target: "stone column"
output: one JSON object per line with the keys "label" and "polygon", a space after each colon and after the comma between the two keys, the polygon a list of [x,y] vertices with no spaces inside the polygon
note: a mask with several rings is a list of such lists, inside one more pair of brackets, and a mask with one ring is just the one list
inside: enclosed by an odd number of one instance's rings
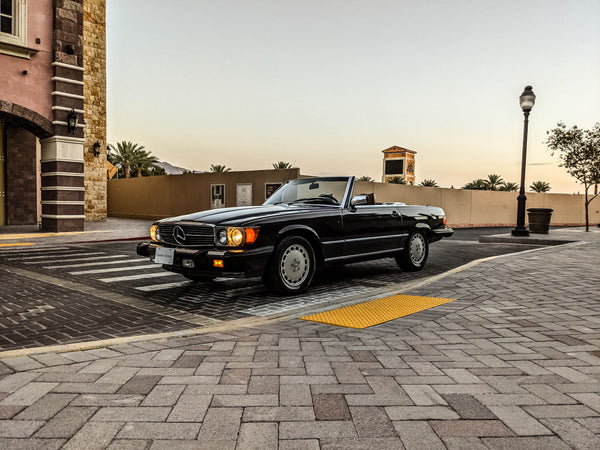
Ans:
{"label": "stone column", "polygon": [[[83,150],[84,146],[83,131],[83,105],[84,101],[83,88],[83,0],[54,0],[54,19],[53,46],[54,51],[52,105],[54,136],[41,140],[42,200],[42,229],[46,231],[82,231],[84,227],[84,167]],[[73,130],[68,129],[68,116],[72,109],[78,115],[79,123],[77,128]]]}
{"label": "stone column", "polygon": [[[106,154],[107,147],[106,130],[106,0],[83,0],[83,6],[84,78],[85,141],[84,145],[85,175],[85,213],[87,221],[105,221],[107,216],[107,185]],[[95,142],[99,144],[99,155],[95,156],[94,149]]]}

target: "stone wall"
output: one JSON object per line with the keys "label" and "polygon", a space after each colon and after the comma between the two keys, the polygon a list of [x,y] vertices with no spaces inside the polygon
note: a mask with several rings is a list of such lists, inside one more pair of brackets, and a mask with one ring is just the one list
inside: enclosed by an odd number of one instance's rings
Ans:
{"label": "stone wall", "polygon": [[[84,106],[85,132],[84,136],[85,194],[85,209],[86,221],[105,221],[107,213],[107,178],[105,165],[106,159],[106,47],[106,0],[83,0],[83,36],[84,48],[83,53],[84,79]],[[94,145],[97,141],[100,145],[98,158],[94,154]]]}
{"label": "stone wall", "polygon": [[6,127],[6,146],[7,150],[6,161],[6,202],[7,208],[6,225],[27,225],[36,224],[38,220],[37,199],[36,142],[36,137],[23,128]]}

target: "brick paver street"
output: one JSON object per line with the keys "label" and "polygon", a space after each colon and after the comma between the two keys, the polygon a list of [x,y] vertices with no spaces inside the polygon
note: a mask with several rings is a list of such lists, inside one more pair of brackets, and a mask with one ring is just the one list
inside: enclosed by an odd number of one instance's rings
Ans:
{"label": "brick paver street", "polygon": [[71,352],[2,354],[0,389],[0,448],[133,449],[347,449],[351,448],[410,449],[599,449],[600,445],[600,282],[598,267],[600,241],[539,249],[486,260],[441,276],[406,293],[456,299],[438,307],[363,330],[347,329],[300,320],[294,317],[256,319],[231,326],[206,327],[204,333],[122,342],[99,348],[82,348]]}

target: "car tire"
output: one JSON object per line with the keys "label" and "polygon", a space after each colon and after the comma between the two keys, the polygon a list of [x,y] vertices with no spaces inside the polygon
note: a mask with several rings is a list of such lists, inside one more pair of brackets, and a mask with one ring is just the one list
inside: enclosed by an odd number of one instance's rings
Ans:
{"label": "car tire", "polygon": [[280,293],[290,295],[298,294],[306,291],[313,279],[316,268],[316,261],[314,249],[308,240],[299,236],[287,236],[276,247],[273,253],[263,276],[263,280],[268,289]]}
{"label": "car tire", "polygon": [[396,256],[396,261],[399,267],[406,271],[421,271],[425,265],[428,255],[428,240],[422,231],[416,231],[411,233],[402,252]]}

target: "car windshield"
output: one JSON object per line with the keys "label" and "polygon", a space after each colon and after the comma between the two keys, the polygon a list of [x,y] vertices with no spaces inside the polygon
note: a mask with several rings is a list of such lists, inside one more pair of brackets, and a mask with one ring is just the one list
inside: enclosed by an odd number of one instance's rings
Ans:
{"label": "car windshield", "polygon": [[264,204],[269,205],[284,203],[289,204],[296,203],[339,206],[342,202],[345,194],[349,179],[346,177],[330,177],[326,178],[297,179],[289,181],[283,185],[273,194],[269,198]]}

